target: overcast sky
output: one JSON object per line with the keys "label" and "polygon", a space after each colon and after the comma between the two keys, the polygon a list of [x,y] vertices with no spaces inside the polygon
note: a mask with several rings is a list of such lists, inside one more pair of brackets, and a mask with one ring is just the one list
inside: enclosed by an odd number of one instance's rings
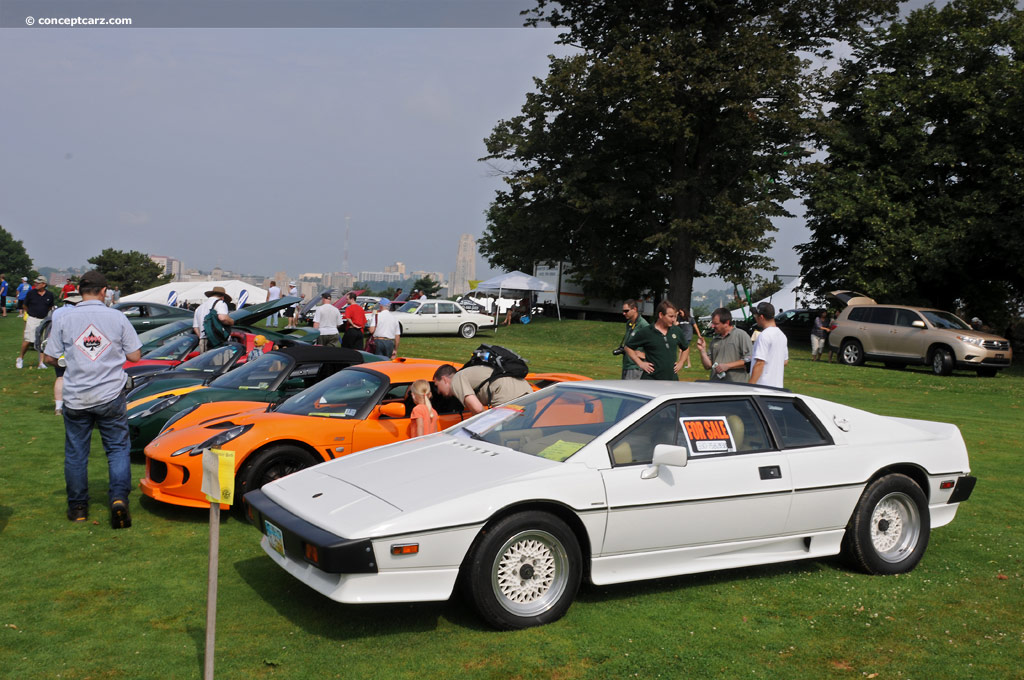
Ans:
{"label": "overcast sky", "polygon": [[[485,154],[483,141],[498,120],[518,114],[533,78],[545,76],[549,53],[561,53],[551,29],[505,28],[248,29],[48,28],[0,28],[0,95],[4,119],[0,132],[0,224],[24,243],[36,266],[76,266],[108,247],[174,256],[192,267],[262,274],[342,271],[346,216],[351,216],[350,271],[379,270],[397,260],[416,270],[452,272],[459,234],[482,235],[485,210],[501,182],[479,158]],[[799,220],[783,220],[773,254],[782,275],[798,273],[792,245],[807,239]],[[486,263],[478,262],[478,276],[488,275]],[[719,283],[697,282],[698,289]]]}

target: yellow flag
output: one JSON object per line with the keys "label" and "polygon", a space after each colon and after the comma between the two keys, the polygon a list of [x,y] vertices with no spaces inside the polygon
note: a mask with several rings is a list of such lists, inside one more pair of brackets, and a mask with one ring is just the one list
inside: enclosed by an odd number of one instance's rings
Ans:
{"label": "yellow flag", "polygon": [[231,505],[233,501],[235,466],[234,461],[236,452],[216,449],[205,449],[203,453],[203,476],[201,490],[210,502]]}

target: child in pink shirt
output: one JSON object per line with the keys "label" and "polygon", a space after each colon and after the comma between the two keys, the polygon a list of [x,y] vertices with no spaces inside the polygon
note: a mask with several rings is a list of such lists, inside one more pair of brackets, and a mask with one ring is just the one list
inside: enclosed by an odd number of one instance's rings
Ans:
{"label": "child in pink shirt", "polygon": [[410,388],[415,405],[410,416],[415,424],[415,436],[436,433],[438,429],[438,414],[433,408],[430,401],[430,383],[425,380],[416,380]]}

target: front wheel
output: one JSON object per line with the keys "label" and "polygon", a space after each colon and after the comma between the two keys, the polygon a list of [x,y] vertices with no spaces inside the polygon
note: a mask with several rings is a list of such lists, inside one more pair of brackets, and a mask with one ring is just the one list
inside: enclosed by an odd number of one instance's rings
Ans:
{"label": "front wheel", "polygon": [[245,493],[258,489],[275,480],[322,462],[307,450],[293,445],[279,445],[270,447],[248,458],[239,470],[236,479],[236,496],[233,507],[241,511],[244,506],[240,499]]}
{"label": "front wheel", "polygon": [[473,338],[476,334],[476,326],[471,323],[466,323],[461,325],[458,332],[460,336],[467,339]]}
{"label": "front wheel", "polygon": [[852,366],[858,366],[864,364],[864,352],[860,343],[855,340],[847,340],[842,345],[840,352],[840,359],[844,364]]}
{"label": "front wheel", "polygon": [[543,625],[561,618],[571,605],[580,584],[582,572],[582,556],[576,536],[562,520],[543,512],[531,511],[506,517],[483,532],[466,565],[466,584],[469,596],[481,617],[495,628],[508,630]]}
{"label": "front wheel", "polygon": [[939,376],[947,376],[951,374],[953,370],[953,358],[948,350],[940,347],[934,351],[931,362],[933,373]]}
{"label": "front wheel", "polygon": [[892,574],[910,572],[923,557],[930,535],[930,518],[926,497],[918,484],[904,474],[890,474],[874,481],[863,493],[847,528],[843,543],[843,549],[848,559],[857,567],[871,574]]}

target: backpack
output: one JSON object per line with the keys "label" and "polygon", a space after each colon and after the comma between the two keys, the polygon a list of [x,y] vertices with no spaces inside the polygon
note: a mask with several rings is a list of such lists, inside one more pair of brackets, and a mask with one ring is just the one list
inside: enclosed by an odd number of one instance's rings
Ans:
{"label": "backpack", "polygon": [[203,321],[203,330],[207,340],[207,347],[210,349],[217,347],[225,343],[230,336],[229,332],[218,318],[218,314],[216,310],[216,303],[209,311]]}
{"label": "backpack", "polygon": [[469,361],[465,363],[461,370],[475,366],[488,366],[492,368],[492,375],[473,390],[478,391],[486,386],[490,395],[490,384],[497,379],[504,377],[510,377],[518,379],[524,379],[528,373],[528,368],[526,360],[516,353],[506,348],[495,345],[481,344],[473,353]]}

